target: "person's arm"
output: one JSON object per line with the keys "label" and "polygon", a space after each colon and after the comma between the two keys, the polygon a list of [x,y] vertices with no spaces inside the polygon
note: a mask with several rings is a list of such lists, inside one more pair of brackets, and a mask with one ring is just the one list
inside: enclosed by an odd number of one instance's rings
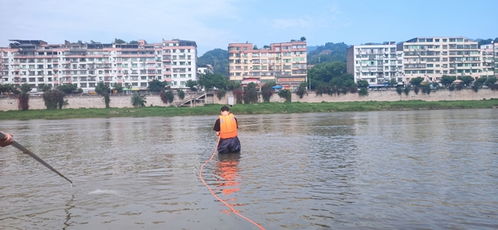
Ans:
{"label": "person's arm", "polygon": [[219,136],[220,128],[220,119],[217,119],[213,128],[214,131],[216,131],[216,135]]}
{"label": "person's arm", "polygon": [[239,127],[239,126],[237,118],[234,117],[234,118],[236,122],[237,130]]}
{"label": "person's arm", "polygon": [[10,145],[13,141],[12,135],[7,133],[1,132],[4,136],[3,138],[0,138],[0,146],[3,147]]}

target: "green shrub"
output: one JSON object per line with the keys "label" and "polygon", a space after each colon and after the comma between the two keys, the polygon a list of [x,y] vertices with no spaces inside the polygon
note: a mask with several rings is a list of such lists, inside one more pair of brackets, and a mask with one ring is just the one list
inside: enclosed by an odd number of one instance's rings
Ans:
{"label": "green shrub", "polygon": [[141,95],[138,93],[134,93],[132,96],[131,101],[133,106],[136,107],[145,107],[146,101],[146,97],[145,95]]}
{"label": "green shrub", "polygon": [[286,89],[282,90],[278,92],[279,97],[283,98],[283,100],[284,98],[286,102],[289,103],[291,102],[291,97],[292,95],[290,91]]}

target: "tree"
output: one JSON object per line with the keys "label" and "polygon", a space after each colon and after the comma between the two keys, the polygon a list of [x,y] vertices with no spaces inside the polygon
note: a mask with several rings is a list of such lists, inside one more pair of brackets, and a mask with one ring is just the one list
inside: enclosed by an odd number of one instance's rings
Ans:
{"label": "tree", "polygon": [[480,46],[493,43],[493,39],[489,38],[491,39],[477,39],[478,44],[479,48]]}
{"label": "tree", "polygon": [[186,82],[186,86],[190,88],[191,91],[197,91],[197,86],[196,88],[197,84],[198,86],[197,81],[189,80]]}
{"label": "tree", "polygon": [[242,88],[241,87],[240,81],[229,80],[227,83],[227,85],[226,89],[229,90],[233,90],[238,88]]}
{"label": "tree", "polygon": [[221,89],[226,89],[228,81],[228,78],[220,74],[214,74],[206,73],[208,74],[203,74],[199,76],[198,84],[203,87],[207,90],[210,90],[214,88]]}
{"label": "tree", "polygon": [[474,83],[471,88],[476,92],[480,91],[478,90],[482,88],[482,84],[480,83],[474,82]]}
{"label": "tree", "polygon": [[59,86],[58,85],[57,89],[65,93],[66,94],[70,94],[78,92],[78,88],[76,84],[64,84]]}
{"label": "tree", "polygon": [[10,84],[0,84],[0,94],[10,93],[14,93],[15,89],[14,85]]}
{"label": "tree", "polygon": [[32,87],[28,84],[22,84],[19,89],[14,92],[18,94],[18,106],[19,110],[28,110],[29,108],[29,92],[31,91]]}
{"label": "tree", "polygon": [[414,89],[413,87],[415,94],[418,94],[420,89],[419,86],[414,86]]}
{"label": "tree", "polygon": [[146,96],[138,93],[133,93],[133,94],[131,98],[132,105],[135,107],[145,107],[146,101]]}
{"label": "tree", "polygon": [[53,85],[45,84],[39,84],[38,86],[38,90],[42,92],[46,92],[50,90],[51,90],[52,86]]}
{"label": "tree", "polygon": [[237,89],[233,89],[233,92],[232,90],[234,97],[235,95],[236,102],[237,104],[241,104],[243,100],[244,92],[241,88],[235,88]]}
{"label": "tree", "polygon": [[95,88],[95,92],[101,96],[103,95],[106,108],[110,108],[110,95],[111,91],[108,85],[104,84],[104,82],[98,82]]}
{"label": "tree", "polygon": [[472,86],[472,89],[476,92],[478,92],[482,87],[487,80],[487,77],[481,77],[474,81],[474,82]]}
{"label": "tree", "polygon": [[114,43],[119,44],[124,44],[127,42],[123,40],[118,38],[115,38]]}
{"label": "tree", "polygon": [[311,81],[311,88],[313,89],[321,82],[330,82],[331,78],[342,76],[340,75],[346,74],[346,64],[342,62],[330,62],[326,63],[322,63],[316,65],[308,71],[308,76]]}
{"label": "tree", "polygon": [[429,94],[431,93],[431,85],[427,82],[423,82],[420,87],[422,91],[422,93]]}
{"label": "tree", "polygon": [[118,83],[114,85],[113,90],[114,91],[117,93],[122,93],[124,89],[121,83]]}
{"label": "tree", "polygon": [[405,95],[408,96],[411,89],[411,87],[410,86],[406,86],[403,91],[404,91]]}
{"label": "tree", "polygon": [[323,63],[315,65],[312,69],[309,70],[308,75],[311,85],[311,89],[315,90],[317,95],[322,95],[323,93],[332,94],[334,93],[339,94],[343,93],[344,94],[349,92],[353,93],[357,92],[358,87],[354,81],[354,77],[350,74],[346,73],[346,67],[345,63],[339,62],[331,62],[327,63]]}
{"label": "tree", "polygon": [[319,83],[315,83],[315,91],[317,96],[325,94],[330,94],[331,92],[329,84],[324,82],[317,82]]}
{"label": "tree", "polygon": [[349,92],[356,92],[358,87],[354,82],[354,77],[350,74],[342,74],[342,75],[335,77],[332,78],[329,83],[331,92],[329,93],[344,94],[345,94]]}
{"label": "tree", "polygon": [[367,96],[368,94],[368,88],[369,84],[368,81],[364,80],[359,80],[357,83],[359,89],[360,89],[358,93],[361,96]]}
{"label": "tree", "polygon": [[216,94],[218,98],[219,99],[221,100],[226,94],[226,90],[222,89],[220,89],[216,91]]}
{"label": "tree", "polygon": [[179,99],[182,100],[185,98],[185,92],[183,90],[179,89],[178,91],[177,89],[177,94]]}
{"label": "tree", "polygon": [[496,81],[497,83],[497,78],[494,76],[490,76],[492,77],[487,77],[487,79],[484,84],[488,87],[490,88],[495,85]]}
{"label": "tree", "polygon": [[298,98],[303,98],[304,95],[307,94],[306,86],[307,86],[306,82],[303,82],[303,84],[302,82],[296,90],[296,94],[300,97]]}
{"label": "tree", "polygon": [[245,88],[244,93],[244,102],[245,104],[256,103],[258,102],[258,95],[255,83],[249,83],[247,87]]}
{"label": "tree", "polygon": [[172,103],[174,100],[174,94],[171,90],[163,91],[165,90],[161,91],[160,96],[161,100],[165,103]]}
{"label": "tree", "polygon": [[364,80],[360,80],[357,82],[358,88],[368,88],[369,86],[369,85],[368,81]]}
{"label": "tree", "polygon": [[148,82],[148,90],[151,92],[160,92],[164,90],[168,83],[164,81],[155,80],[151,80],[153,81]]}
{"label": "tree", "polygon": [[446,86],[444,87],[449,87],[453,82],[454,80],[455,82],[456,78],[455,76],[449,76],[445,75],[443,76],[442,76],[440,81],[442,85]]}
{"label": "tree", "polygon": [[401,95],[403,91],[403,87],[401,86],[397,86],[396,88],[396,92],[400,95]]}
{"label": "tree", "polygon": [[264,102],[270,102],[270,99],[273,94],[273,88],[271,88],[277,84],[273,81],[265,83],[261,88],[261,92],[262,96]]}
{"label": "tree", "polygon": [[54,90],[49,90],[44,92],[43,97],[45,105],[48,110],[61,109],[65,103],[64,98],[65,94],[61,91],[57,89],[52,89]]}
{"label": "tree", "polygon": [[306,37],[302,36],[300,39],[300,41],[306,41]]}
{"label": "tree", "polygon": [[366,88],[360,88],[360,90],[358,92],[359,95],[362,96],[367,96],[368,94],[368,89]]}
{"label": "tree", "polygon": [[467,87],[471,85],[471,84],[474,80],[474,78],[470,76],[462,76],[458,77],[458,79],[462,80],[464,85],[465,86]]}
{"label": "tree", "polygon": [[412,84],[412,85],[417,87],[421,85],[421,84],[424,80],[424,78],[420,77],[415,77],[417,78],[413,78],[410,80],[410,84]]}
{"label": "tree", "polygon": [[290,91],[286,89],[283,90],[279,91],[278,93],[279,97],[283,98],[283,100],[284,98],[286,103],[290,103],[291,101],[291,97],[292,95]]}

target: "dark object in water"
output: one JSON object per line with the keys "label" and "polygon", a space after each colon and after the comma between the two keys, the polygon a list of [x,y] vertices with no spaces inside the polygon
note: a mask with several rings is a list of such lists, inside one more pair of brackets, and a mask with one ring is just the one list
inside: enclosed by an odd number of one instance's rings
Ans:
{"label": "dark object in water", "polygon": [[238,137],[233,137],[235,138],[220,139],[217,150],[219,154],[234,153],[240,152],[241,148],[241,145],[239,140]]}
{"label": "dark object in water", "polygon": [[[50,165],[43,160],[35,154],[29,150],[25,148],[25,147],[18,143],[14,140],[11,145],[20,150],[24,153],[30,156],[43,165],[63,178],[72,184],[73,182],[55,169]],[[0,138],[4,138],[4,134],[0,133]]]}

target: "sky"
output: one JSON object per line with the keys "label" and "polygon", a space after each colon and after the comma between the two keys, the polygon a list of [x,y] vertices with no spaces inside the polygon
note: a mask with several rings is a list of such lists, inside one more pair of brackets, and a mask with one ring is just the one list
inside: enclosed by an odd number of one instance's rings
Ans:
{"label": "sky", "polygon": [[250,42],[260,47],[275,42],[281,42],[306,37],[309,45],[322,45],[327,42],[344,42],[351,45],[373,42],[395,41],[399,42],[420,36],[462,36],[475,39],[498,37],[498,0],[474,0],[470,1],[458,0],[396,0],[298,0],[115,0],[0,0],[0,47],[8,46],[10,39],[44,40],[50,43],[62,43],[66,40],[73,41],[84,41],[111,42],[118,38],[128,41],[144,39],[151,43],[178,38],[197,42],[199,56],[209,50],[216,48],[226,49],[229,42]]}

